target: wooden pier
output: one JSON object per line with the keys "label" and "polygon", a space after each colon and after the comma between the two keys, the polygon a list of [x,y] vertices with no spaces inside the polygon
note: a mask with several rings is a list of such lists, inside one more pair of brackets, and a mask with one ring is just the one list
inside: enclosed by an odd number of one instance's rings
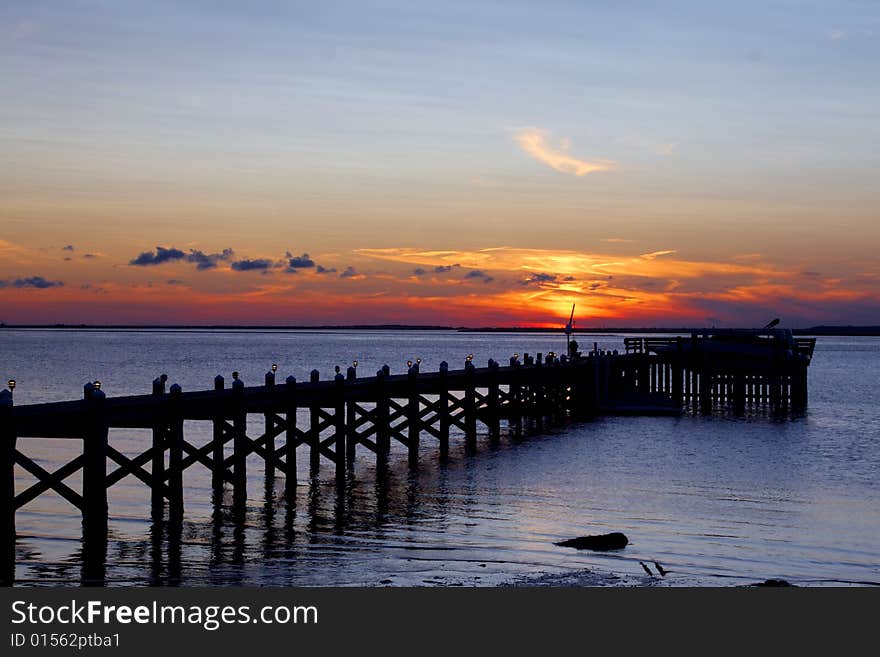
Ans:
{"label": "wooden pier", "polygon": [[[290,377],[278,382],[273,367],[260,385],[248,386],[236,375],[228,388],[223,376],[217,376],[209,390],[185,392],[176,383],[167,388],[164,375],[153,382],[151,394],[108,398],[97,382],[85,384],[82,400],[14,407],[12,391],[0,391],[0,563],[4,564],[0,580],[7,585],[13,581],[16,510],[51,490],[82,512],[84,552],[105,550],[108,522],[107,490],[125,477],[134,477],[150,488],[152,518],[180,521],[184,513],[184,475],[189,468],[204,467],[210,472],[216,505],[231,487],[233,508],[243,509],[247,499],[247,458],[254,453],[262,459],[268,478],[280,472],[285,478],[285,497],[292,504],[296,489],[297,457],[306,451],[312,473],[325,463],[333,467],[340,487],[357,458],[365,454],[380,466],[387,464],[393,441],[405,446],[410,465],[418,465],[422,441],[434,441],[441,456],[448,453],[451,440],[463,440],[467,453],[474,453],[479,435],[498,441],[503,427],[515,435],[556,422],[614,414],[659,414],[737,412],[758,408],[784,412],[803,410],[807,401],[807,372],[815,339],[793,340],[789,331],[763,331],[750,334],[757,347],[743,351],[720,331],[705,331],[678,338],[625,338],[624,352],[593,350],[587,353],[512,356],[504,367],[491,359],[486,367],[476,367],[469,357],[462,369],[450,370],[445,361],[436,372],[420,372],[420,363],[411,363],[406,374],[392,374],[387,366],[371,377],[358,377],[355,365],[325,381],[315,369],[307,382]],[[27,438],[81,440],[82,453],[51,473],[27,456]],[[137,456],[127,456],[113,447],[113,433],[134,428],[150,429],[151,439]],[[202,445],[188,441],[184,422],[212,423],[211,438]],[[37,482],[16,493],[16,470],[28,472]],[[64,481],[81,470],[81,490],[75,490]],[[307,411],[309,420],[299,423],[299,409]]]}

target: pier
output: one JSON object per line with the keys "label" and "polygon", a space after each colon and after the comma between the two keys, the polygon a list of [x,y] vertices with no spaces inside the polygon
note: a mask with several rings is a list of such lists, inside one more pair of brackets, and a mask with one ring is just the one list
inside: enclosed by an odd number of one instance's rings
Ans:
{"label": "pier", "polygon": [[[14,382],[0,393],[0,545],[4,584],[13,583],[16,510],[51,490],[82,513],[84,555],[106,549],[108,522],[107,490],[128,476],[136,478],[151,490],[150,512],[154,520],[180,521],[185,511],[184,479],[187,469],[199,467],[209,470],[216,504],[230,488],[233,508],[243,510],[247,499],[247,458],[253,454],[261,458],[268,479],[279,473],[285,477],[284,495],[290,504],[295,499],[297,458],[307,458],[311,472],[330,466],[341,488],[357,458],[372,458],[380,468],[388,463],[393,442],[404,446],[410,466],[417,467],[423,442],[433,441],[443,458],[453,441],[463,442],[467,454],[475,454],[479,436],[497,442],[504,431],[517,436],[549,425],[613,414],[743,413],[753,411],[780,413],[801,412],[807,404],[807,372],[816,339],[794,338],[785,330],[735,331],[705,330],[674,338],[641,337],[625,338],[622,350],[539,354],[515,354],[503,365],[493,360],[478,368],[470,356],[459,370],[443,362],[437,371],[421,372],[421,362],[409,362],[405,373],[392,374],[387,365],[369,377],[358,376],[357,363],[325,380],[316,369],[305,382],[290,376],[278,381],[274,365],[258,385],[248,385],[235,374],[230,382],[218,374],[207,390],[185,391],[162,376],[144,386],[150,394],[110,398],[97,381],[85,384],[80,400],[14,406]],[[81,441],[82,453],[51,473],[26,455],[29,437]],[[136,428],[150,430],[150,440],[137,455],[125,455],[113,446],[114,433]],[[211,423],[210,439],[196,443],[188,439],[184,423]],[[16,472],[28,472],[37,482],[17,492]],[[77,491],[64,481],[81,470],[81,485]]]}

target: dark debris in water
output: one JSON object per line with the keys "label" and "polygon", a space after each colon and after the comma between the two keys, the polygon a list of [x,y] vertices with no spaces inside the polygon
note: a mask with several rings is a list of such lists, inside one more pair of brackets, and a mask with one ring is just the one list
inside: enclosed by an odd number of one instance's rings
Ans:
{"label": "dark debris in water", "polygon": [[609,534],[585,536],[567,540],[555,543],[555,545],[565,547],[571,547],[577,549],[587,549],[595,551],[606,551],[624,549],[629,542],[625,534],[618,532],[614,532]]}

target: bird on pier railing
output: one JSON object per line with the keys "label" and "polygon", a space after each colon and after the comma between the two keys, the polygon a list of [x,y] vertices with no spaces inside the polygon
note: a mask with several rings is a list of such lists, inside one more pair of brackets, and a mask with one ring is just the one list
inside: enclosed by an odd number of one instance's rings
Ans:
{"label": "bird on pier railing", "polygon": [[762,328],[765,330],[767,330],[775,328],[780,322],[780,318],[775,318],[769,322],[769,323]]}

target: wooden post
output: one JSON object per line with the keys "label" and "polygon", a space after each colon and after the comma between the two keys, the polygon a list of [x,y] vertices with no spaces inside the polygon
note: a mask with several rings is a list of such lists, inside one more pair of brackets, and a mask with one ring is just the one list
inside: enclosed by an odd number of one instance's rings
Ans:
{"label": "wooden post", "polygon": [[[275,447],[275,441],[271,434],[274,429],[274,421],[272,413],[264,413],[264,419],[265,433],[267,437],[264,444],[264,448],[268,457],[264,462],[265,472],[265,476],[267,480],[273,479],[275,475],[275,465],[274,461]],[[275,375],[273,371],[267,371],[264,378],[265,387],[270,390],[275,384]]]}
{"label": "wooden post", "polygon": [[543,383],[544,379],[543,375],[541,354],[539,353],[536,358],[535,367],[538,369],[531,371],[531,386],[533,393],[533,410],[536,428],[540,432],[543,428],[543,423],[546,404],[545,399],[546,391]]}
{"label": "wooden post", "polygon": [[683,393],[682,368],[680,364],[680,360],[676,359],[670,366],[671,386],[671,395],[674,402],[678,407],[682,407],[684,397]]}
{"label": "wooden post", "polygon": [[0,531],[0,586],[10,586],[14,583],[15,565],[15,543],[16,539],[15,512],[14,460],[16,441],[16,437],[13,419],[13,393],[5,389],[0,392],[0,513],[2,517]]}
{"label": "wooden post", "polygon": [[418,365],[410,365],[408,372],[408,398],[407,407],[408,443],[408,462],[411,467],[418,466],[418,461],[420,423],[419,412],[419,397],[417,387]]}
{"label": "wooden post", "polygon": [[467,361],[465,366],[464,401],[463,407],[464,409],[466,448],[470,451],[474,450],[476,446],[476,414],[475,391],[475,367],[471,361]]}
{"label": "wooden post", "polygon": [[[317,472],[320,467],[320,443],[321,439],[319,430],[320,418],[319,411],[321,402],[317,400],[317,395],[312,394],[313,401],[310,407],[310,427],[309,431],[310,443],[310,469],[313,474]],[[310,374],[310,382],[314,384],[319,382],[319,370],[313,369]]]}
{"label": "wooden post", "polygon": [[450,422],[449,412],[448,364],[445,360],[440,363],[439,375],[440,387],[438,401],[438,416],[440,437],[439,438],[440,456],[442,458],[448,455]]}
{"label": "wooden post", "polygon": [[746,391],[745,375],[740,372],[738,372],[733,375],[733,399],[734,411],[738,414],[743,413],[745,409]]}
{"label": "wooden post", "polygon": [[780,393],[781,385],[780,378],[776,370],[768,375],[769,389],[769,397],[771,409],[775,411],[779,409],[780,405]]}
{"label": "wooden post", "polygon": [[703,367],[700,371],[700,388],[699,392],[700,400],[700,410],[702,414],[707,414],[711,413],[712,405],[713,401],[712,396],[712,373],[707,367]]}
{"label": "wooden post", "polygon": [[345,388],[345,376],[340,372],[335,375],[335,407],[334,412],[335,434],[335,456],[336,476],[337,484],[341,484],[345,482],[346,468],[346,458],[347,454],[346,443]]}
{"label": "wooden post", "polygon": [[286,467],[285,490],[285,496],[289,504],[295,500],[297,481],[296,434],[297,417],[296,380],[294,376],[287,376],[285,383],[286,428],[285,439],[285,461]]}
{"label": "wooden post", "polygon": [[500,436],[500,414],[499,403],[498,364],[494,359],[490,359],[488,364],[490,372],[490,377],[488,385],[487,399],[488,409],[488,418],[490,438],[493,441],[497,441]]}
{"label": "wooden post", "polygon": [[521,374],[521,363],[518,358],[512,356],[511,363],[513,370],[513,377],[509,387],[510,401],[509,412],[513,419],[515,436],[520,437],[522,434],[522,416],[523,412],[522,405],[522,387],[520,382]]}
{"label": "wooden post", "polygon": [[390,437],[389,406],[385,382],[385,371],[384,368],[377,371],[376,380],[376,390],[377,398],[375,411],[377,458],[377,468],[383,467],[387,462],[390,450]]}
{"label": "wooden post", "polygon": [[650,387],[649,383],[650,379],[650,366],[647,360],[647,356],[642,356],[638,371],[638,386],[640,391],[644,393],[649,392]]}
{"label": "wooden post", "polygon": [[[225,418],[221,412],[213,421],[213,432],[212,437],[213,441],[212,460],[212,487],[214,499],[214,503],[218,505],[222,503],[222,499],[224,486],[224,478],[226,469],[224,463],[225,458],[224,441],[224,430]],[[214,390],[218,392],[224,390],[225,384],[225,380],[223,376],[218,374],[214,379]]]}
{"label": "wooden post", "polygon": [[87,385],[84,390],[87,404],[86,430],[83,441],[83,506],[82,513],[83,519],[84,541],[96,545],[106,542],[108,522],[107,485],[107,461],[108,429],[104,412],[105,394],[99,387]]}
{"label": "wooden post", "polygon": [[233,395],[233,471],[232,475],[233,481],[233,506],[240,511],[246,507],[247,499],[246,449],[247,427],[247,416],[244,404],[244,383],[234,372],[232,385]]}
{"label": "wooden post", "polygon": [[[346,466],[353,469],[356,457],[357,431],[355,424],[357,418],[356,409],[356,401],[352,400],[347,401],[346,408]],[[356,367],[349,366],[346,373],[346,378],[350,386],[356,379]]]}
{"label": "wooden post", "polygon": [[184,507],[183,494],[183,446],[184,436],[182,410],[180,405],[182,390],[180,385],[175,383],[170,388],[171,427],[169,437],[169,517],[178,521],[182,519]]}
{"label": "wooden post", "polygon": [[[151,489],[151,515],[154,520],[159,520],[163,517],[165,494],[164,496],[165,482],[165,459],[166,437],[168,427],[164,417],[166,410],[164,402],[157,412],[157,417],[162,418],[158,420],[152,429],[152,446],[151,472],[153,479],[153,485]],[[165,384],[168,375],[162,374],[152,382],[152,395],[160,401],[165,393]]]}

